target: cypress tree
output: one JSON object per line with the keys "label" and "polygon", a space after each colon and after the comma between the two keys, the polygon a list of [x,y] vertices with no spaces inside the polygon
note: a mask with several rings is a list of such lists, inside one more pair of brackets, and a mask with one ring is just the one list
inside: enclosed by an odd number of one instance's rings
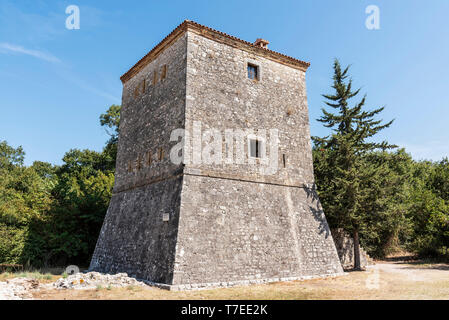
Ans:
{"label": "cypress tree", "polygon": [[333,84],[334,93],[322,95],[326,99],[325,103],[330,109],[322,108],[322,115],[318,120],[326,127],[331,129],[331,134],[323,138],[313,137],[316,149],[323,153],[319,163],[324,161],[329,170],[325,171],[327,176],[323,179],[317,179],[326,181],[325,188],[320,191],[320,197],[325,205],[326,214],[330,219],[330,224],[334,227],[343,228],[352,234],[354,242],[354,270],[361,270],[359,235],[362,228],[365,215],[369,214],[366,209],[367,199],[372,199],[369,181],[374,181],[382,166],[368,166],[364,160],[368,154],[374,151],[391,149],[397,147],[385,141],[377,142],[370,139],[383,129],[390,127],[394,120],[383,124],[381,120],[376,120],[375,116],[384,111],[384,106],[371,111],[365,110],[366,95],[351,107],[348,101],[360,94],[360,89],[353,91],[352,82],[348,75],[349,66],[342,70],[339,60],[335,59],[333,67],[334,71]]}

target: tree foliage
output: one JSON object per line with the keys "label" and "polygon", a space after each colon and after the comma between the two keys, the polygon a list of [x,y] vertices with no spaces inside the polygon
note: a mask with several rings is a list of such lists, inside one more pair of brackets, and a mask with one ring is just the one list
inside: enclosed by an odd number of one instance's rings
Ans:
{"label": "tree foliage", "polygon": [[438,256],[448,255],[448,231],[449,211],[448,202],[449,180],[449,163],[447,159],[437,163],[426,161],[415,162],[404,150],[388,151],[396,147],[385,141],[375,142],[372,138],[380,131],[390,126],[392,121],[384,123],[374,118],[382,112],[384,108],[378,108],[372,111],[365,111],[366,96],[351,107],[348,101],[358,95],[360,90],[352,91],[352,80],[348,78],[348,67],[343,70],[336,59],[334,66],[333,87],[335,94],[325,95],[327,106],[334,110],[334,113],[323,108],[323,114],[319,120],[326,127],[331,129],[331,135],[322,138],[314,137],[314,167],[318,190],[330,227],[342,227],[359,238],[362,244],[373,257],[383,257],[397,250],[407,250],[418,254]]}
{"label": "tree foliage", "polygon": [[4,141],[0,143],[0,263],[21,263],[35,266],[52,265],[65,265],[72,263],[83,265],[87,264],[94,249],[102,223],[110,201],[114,179],[116,148],[120,106],[111,106],[105,115],[100,116],[100,124],[112,129],[113,135],[102,152],[73,149],[64,154],[62,166],[54,166],[48,163],[38,161],[27,167],[23,165],[25,154],[21,147],[13,148]]}
{"label": "tree foliage", "polygon": [[105,127],[106,131],[110,136],[110,138],[107,143],[105,147],[104,153],[109,155],[111,160],[115,161],[117,153],[117,145],[119,132],[120,114],[121,110],[121,106],[117,105],[111,105],[105,113],[100,115],[100,122],[101,126]]}
{"label": "tree foliage", "polygon": [[385,108],[378,108],[371,111],[365,109],[366,96],[351,107],[350,100],[359,94],[360,89],[353,91],[352,86],[352,79],[348,79],[349,67],[342,69],[338,60],[335,60],[334,65],[333,88],[336,93],[323,95],[326,99],[326,105],[335,111],[334,112],[322,108],[323,115],[317,120],[332,131],[331,135],[322,138],[318,137],[313,138],[317,148],[325,152],[323,160],[332,165],[332,169],[328,170],[326,178],[328,182],[325,188],[321,188],[320,196],[325,200],[327,211],[335,227],[342,227],[353,234],[355,246],[355,268],[360,269],[359,253],[359,233],[366,228],[365,222],[370,212],[376,208],[378,199],[383,187],[379,183],[383,177],[383,171],[386,166],[382,157],[375,157],[372,153],[379,150],[383,151],[396,147],[385,142],[375,142],[372,138],[382,130],[389,127],[393,121],[384,124],[375,118]]}
{"label": "tree foliage", "polygon": [[[403,149],[391,151],[392,146],[385,142],[372,142],[375,134],[390,125],[374,118],[382,112],[383,108],[368,111],[364,109],[366,96],[351,107],[349,102],[359,94],[359,90],[352,91],[352,82],[348,77],[348,68],[342,70],[337,60],[334,66],[333,94],[325,95],[327,105],[333,112],[323,109],[323,115],[319,120],[332,131],[329,136],[321,138],[314,137],[314,167],[319,195],[331,227],[342,227],[351,232],[358,231],[363,246],[373,257],[383,257],[396,250],[406,250],[424,256],[449,257],[449,162],[447,158],[438,162],[416,161]],[[112,105],[100,118],[100,124],[106,128],[111,137],[101,152],[75,149],[70,150],[64,155],[62,164],[57,166],[44,162],[36,161],[30,166],[24,166],[25,153],[21,147],[14,148],[5,141],[0,142],[0,263],[20,263],[33,266],[54,265],[62,266],[70,264],[87,265],[93,252],[112,192],[120,117],[120,106]]]}

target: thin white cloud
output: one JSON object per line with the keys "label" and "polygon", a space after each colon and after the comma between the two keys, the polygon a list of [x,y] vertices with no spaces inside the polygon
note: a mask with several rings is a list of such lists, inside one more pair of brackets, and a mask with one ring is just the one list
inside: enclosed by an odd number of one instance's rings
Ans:
{"label": "thin white cloud", "polygon": [[87,91],[91,93],[102,97],[114,102],[115,103],[120,103],[120,98],[116,96],[110,94],[104,91],[98,89],[76,76],[72,74],[68,75],[62,75],[63,78],[67,81],[71,82],[80,88]]}
{"label": "thin white cloud", "polygon": [[21,46],[8,43],[0,43],[0,52],[5,53],[10,53],[10,52],[28,55],[46,61],[54,63],[60,63],[61,61],[56,57],[48,53],[42,52],[43,51],[33,50],[27,49]]}
{"label": "thin white cloud", "polygon": [[51,54],[36,50],[27,49],[21,46],[8,43],[0,43],[0,53],[15,53],[28,55],[49,62],[58,64],[64,68],[56,68],[59,70],[59,74],[67,81],[71,82],[77,86],[96,95],[100,96],[115,102],[119,102],[120,98],[117,97],[101,90],[97,89],[76,76],[76,75],[69,71],[68,72],[67,66],[64,65],[61,60]]}

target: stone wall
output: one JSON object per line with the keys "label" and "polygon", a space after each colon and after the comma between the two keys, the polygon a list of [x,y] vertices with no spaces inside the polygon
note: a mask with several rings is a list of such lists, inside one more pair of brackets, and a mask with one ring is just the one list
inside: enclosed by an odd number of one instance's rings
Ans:
{"label": "stone wall", "polygon": [[[346,232],[342,229],[332,229],[331,231],[340,260],[343,268],[346,269],[352,269],[354,266],[354,245],[353,238]],[[360,253],[361,267],[364,268],[369,265],[373,263],[371,259],[364,249],[360,245]]]}
{"label": "stone wall", "polygon": [[[156,59],[149,64],[131,79],[124,84],[122,99],[122,106],[117,158],[116,179],[114,191],[118,192],[164,179],[181,173],[183,165],[173,164],[170,160],[169,153],[173,144],[170,140],[170,134],[175,129],[184,127],[186,89],[186,36],[184,35],[160,54]],[[162,68],[167,67],[165,79],[161,80]],[[156,71],[157,81],[153,84],[153,78]],[[163,153],[163,158],[159,158],[160,149]],[[152,163],[148,162],[149,155]]]}
{"label": "stone wall", "polygon": [[[304,71],[205,37],[188,29],[155,55],[151,62],[137,70],[124,84],[117,162],[116,181],[113,195],[90,266],[91,270],[114,273],[125,272],[132,276],[170,288],[191,288],[199,285],[203,286],[299,279],[342,274],[342,269],[329,228],[315,191]],[[175,164],[169,160],[170,149],[178,142],[169,141],[173,129],[183,128],[191,132],[199,122],[203,130],[214,128],[223,134],[226,129],[254,129],[257,136],[260,130],[278,129],[276,150],[267,149],[267,157],[276,164],[276,170],[269,173],[259,171],[263,160],[255,159],[249,164],[247,143],[244,150],[245,163],[197,163]],[[247,62],[258,66],[260,74],[258,81],[247,79]],[[223,145],[223,151],[229,151],[235,158],[238,152],[236,148],[228,149]],[[168,66],[165,79],[159,79],[164,66]],[[156,71],[158,81],[152,81]]]}
{"label": "stone wall", "polygon": [[[170,161],[169,152],[172,145],[170,138],[171,131],[184,126],[186,59],[186,36],[183,35],[124,85],[122,99],[122,106],[114,191],[90,265],[90,270],[113,273],[125,272],[134,277],[164,283],[171,283],[172,278],[182,182],[182,164],[174,164]],[[167,65],[166,79],[160,80],[163,65]],[[163,214],[169,214],[169,221],[163,221]],[[153,83],[154,71],[158,77],[157,82]],[[159,151],[164,151],[161,158]]]}
{"label": "stone wall", "polygon": [[[258,165],[240,164],[190,163],[185,165],[181,202],[181,210],[173,284],[181,284],[295,277],[332,274],[337,274],[342,272],[333,240],[315,192],[306,187],[313,185],[314,181],[304,72],[211,40],[188,31],[187,46],[186,130],[192,128],[195,121],[201,122],[202,130],[210,128],[218,129],[222,134],[227,129],[279,129],[278,170],[272,174],[259,174]],[[260,74],[258,82],[247,78],[247,62],[258,65]],[[282,158],[284,154],[286,159],[285,168]],[[249,158],[247,148],[244,157]]]}
{"label": "stone wall", "polygon": [[[193,121],[201,121],[202,129],[213,128],[220,130],[223,135],[225,129],[253,129],[257,135],[258,129],[277,129],[279,133],[279,147],[276,161],[278,170],[273,174],[260,174],[258,165],[252,166],[246,164],[194,164],[186,165],[186,172],[200,172],[204,175],[216,176],[296,186],[314,182],[305,78],[305,72],[209,39],[189,31],[187,43],[187,70],[186,129],[193,131]],[[253,81],[247,77],[247,62],[259,66],[260,81]],[[285,154],[285,168],[282,162]],[[249,156],[246,148],[244,156]],[[236,151],[234,147],[234,160]]]}
{"label": "stone wall", "polygon": [[330,232],[318,200],[313,192],[307,193],[305,189],[296,187],[287,187],[262,183],[246,182],[218,178],[184,175],[181,202],[181,211],[177,244],[173,284],[181,284],[295,277],[342,273],[341,267]]}
{"label": "stone wall", "polygon": [[[116,194],[113,195],[90,266],[90,270],[114,274],[124,272],[130,276],[159,283],[172,283],[174,261],[177,238],[182,177],[162,181]],[[163,221],[163,216],[167,212],[170,216],[169,221]]]}

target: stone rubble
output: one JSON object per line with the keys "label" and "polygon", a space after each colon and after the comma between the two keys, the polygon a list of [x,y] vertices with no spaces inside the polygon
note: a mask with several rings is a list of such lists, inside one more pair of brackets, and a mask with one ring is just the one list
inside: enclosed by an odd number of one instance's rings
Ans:
{"label": "stone rubble", "polygon": [[52,284],[51,284],[53,288],[60,289],[95,289],[100,287],[103,288],[116,288],[134,286],[147,286],[146,284],[128,276],[126,273],[120,273],[113,275],[108,274],[104,274],[97,272],[89,272],[87,273],[78,273],[71,275],[66,278],[61,278]]}
{"label": "stone rubble", "polygon": [[60,278],[56,281],[52,283],[41,284],[38,280],[30,278],[16,278],[0,281],[0,300],[28,300],[32,299],[32,291],[43,289],[87,289],[110,288],[130,287],[131,286],[147,287],[149,285],[130,277],[125,273],[121,273],[113,275],[107,274],[103,274],[96,272],[89,272],[87,273],[79,273],[71,275],[66,278]]}
{"label": "stone rubble", "polygon": [[39,288],[39,284],[38,280],[29,278],[16,278],[12,279],[0,282],[0,300],[28,300],[32,298],[31,290],[35,290]]}

